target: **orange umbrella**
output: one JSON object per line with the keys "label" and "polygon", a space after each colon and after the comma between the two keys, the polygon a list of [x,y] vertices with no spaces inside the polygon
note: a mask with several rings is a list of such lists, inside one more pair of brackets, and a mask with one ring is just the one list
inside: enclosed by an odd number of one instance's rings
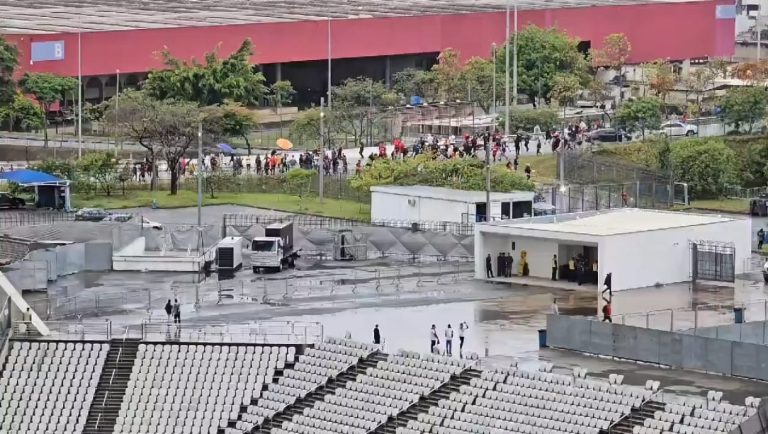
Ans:
{"label": "orange umbrella", "polygon": [[293,148],[293,144],[288,140],[283,138],[281,138],[276,141],[277,146],[281,149],[284,150],[289,150]]}

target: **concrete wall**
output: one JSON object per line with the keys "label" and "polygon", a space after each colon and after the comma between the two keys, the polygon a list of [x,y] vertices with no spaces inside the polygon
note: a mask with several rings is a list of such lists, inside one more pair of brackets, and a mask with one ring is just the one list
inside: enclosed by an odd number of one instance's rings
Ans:
{"label": "concrete wall", "polygon": [[31,251],[24,260],[13,264],[6,269],[6,276],[17,289],[22,290],[46,289],[48,281],[55,281],[58,277],[78,273],[84,271],[106,271],[112,269],[112,243],[103,241],[96,241],[85,243],[77,243]]}
{"label": "concrete wall", "polygon": [[744,271],[745,260],[750,254],[750,230],[749,223],[747,219],[685,228],[677,228],[605,237],[600,246],[599,258],[601,276],[612,271],[612,290],[619,290],[651,286],[658,282],[665,284],[689,281],[691,276],[691,255],[689,241],[704,240],[726,242],[733,242],[735,246],[735,270],[737,274]]}
{"label": "concrete wall", "polygon": [[749,323],[734,324],[711,327],[703,327],[682,331],[680,333],[707,337],[739,342],[758,344],[765,344],[768,340],[768,321],[761,321]]}
{"label": "concrete wall", "polygon": [[[371,201],[371,217],[372,221],[385,220],[428,221],[439,221],[462,222],[462,214],[475,214],[475,205],[459,202],[380,192],[373,191]],[[408,204],[410,198],[416,203],[412,206]]]}
{"label": "concrete wall", "polygon": [[677,368],[709,372],[761,380],[768,380],[768,346],[753,343],[735,342],[728,340],[623,325],[598,322],[584,317],[572,317],[557,315],[549,315],[547,319],[547,338],[549,346],[581,352],[669,366]]}

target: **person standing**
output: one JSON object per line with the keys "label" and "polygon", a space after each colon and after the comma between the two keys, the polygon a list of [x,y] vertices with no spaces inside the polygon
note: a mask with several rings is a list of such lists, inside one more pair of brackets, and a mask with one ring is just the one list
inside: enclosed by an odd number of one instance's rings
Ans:
{"label": "person standing", "polygon": [[436,345],[439,345],[439,339],[437,333],[435,324],[432,324],[430,332],[430,352],[434,354]]}
{"label": "person standing", "polygon": [[165,311],[167,315],[167,322],[171,323],[172,315],[173,306],[170,299],[169,298],[164,308]]}
{"label": "person standing", "polygon": [[612,313],[611,302],[606,300],[606,302],[602,308],[603,318],[602,322],[607,322],[612,323],[612,319],[611,317]]}
{"label": "person standing", "polygon": [[469,328],[467,323],[462,321],[459,325],[459,331],[460,351],[460,355],[462,354],[465,337],[465,331]]}
{"label": "person standing", "polygon": [[492,269],[492,261],[491,254],[489,253],[486,258],[486,277],[488,278],[492,278],[494,277]]}
{"label": "person standing", "polygon": [[555,254],[553,255],[551,281],[557,281],[558,279],[557,275],[558,273],[558,262],[557,255]]}
{"label": "person standing", "polygon": [[450,357],[452,356],[452,341],[454,333],[452,328],[450,324],[448,324],[445,333],[446,351],[446,355]]}
{"label": "person standing", "polygon": [[175,324],[176,323],[180,324],[180,304],[177,299],[174,299],[174,303],[172,307],[173,320]]}
{"label": "person standing", "polygon": [[764,243],[765,232],[763,228],[760,228],[757,232],[757,242],[758,240],[757,249],[761,251]]}
{"label": "person standing", "polygon": [[378,324],[376,324],[373,331],[373,342],[376,346],[381,344],[381,339],[380,332]]}
{"label": "person standing", "polygon": [[551,313],[554,315],[559,315],[559,308],[557,304],[557,299],[555,298],[553,298],[553,302],[551,308]]}

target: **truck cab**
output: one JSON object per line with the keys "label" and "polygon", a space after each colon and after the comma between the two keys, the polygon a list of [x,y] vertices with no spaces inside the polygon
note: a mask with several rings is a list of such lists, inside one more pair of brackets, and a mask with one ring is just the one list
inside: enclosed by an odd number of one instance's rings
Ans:
{"label": "truck cab", "polygon": [[265,236],[253,238],[251,245],[250,253],[253,272],[257,273],[263,270],[281,271],[286,267],[293,267],[298,254],[293,248],[293,223],[276,223],[265,228]]}

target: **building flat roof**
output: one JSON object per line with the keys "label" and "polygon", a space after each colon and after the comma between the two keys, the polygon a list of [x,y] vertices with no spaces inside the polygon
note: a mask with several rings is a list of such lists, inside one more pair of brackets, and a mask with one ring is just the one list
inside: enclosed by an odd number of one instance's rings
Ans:
{"label": "building flat roof", "polygon": [[[465,203],[478,203],[486,201],[486,193],[483,191],[468,191],[439,187],[423,186],[417,185],[415,186],[377,186],[371,187],[371,192],[377,192],[412,197],[426,198]],[[518,201],[533,200],[534,192],[522,191],[514,191],[512,192],[491,192],[491,201],[504,201],[513,200]]]}
{"label": "building flat roof", "polygon": [[[0,8],[3,12],[0,21],[0,33],[37,34],[147,29],[304,21],[335,19],[348,19],[497,12],[506,9],[507,0],[399,0],[384,2],[376,0],[328,0],[320,2],[309,0],[111,0],[80,0],[72,2],[63,2],[59,0],[0,0]],[[519,0],[515,3],[520,10],[619,5],[692,2],[701,0]]]}
{"label": "building flat roof", "polygon": [[658,230],[689,227],[733,221],[737,219],[721,216],[665,211],[644,210],[632,208],[580,213],[493,222],[486,224],[498,227],[507,227],[517,229],[541,231],[552,233],[590,235],[595,236],[606,236]]}

